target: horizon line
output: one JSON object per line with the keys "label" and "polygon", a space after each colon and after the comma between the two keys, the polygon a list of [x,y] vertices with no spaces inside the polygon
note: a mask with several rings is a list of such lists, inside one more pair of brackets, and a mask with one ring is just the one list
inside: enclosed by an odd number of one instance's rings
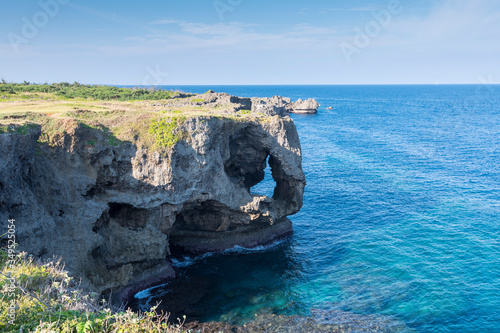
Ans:
{"label": "horizon line", "polygon": [[[149,87],[172,86],[197,86],[201,87],[212,86],[422,86],[455,85],[457,86],[462,85],[500,85],[500,82],[491,82],[459,83],[344,83],[322,84],[276,84],[278,83],[270,84],[160,84],[146,85],[142,84],[104,83],[89,83],[73,81],[73,83],[79,83],[83,85],[92,85],[113,86],[136,87]],[[66,82],[72,84],[72,83],[66,81],[53,82],[51,83],[45,82],[43,83],[26,81],[33,85],[53,84]],[[5,82],[8,84],[21,84],[24,82]]]}
{"label": "horizon line", "polygon": [[100,84],[94,83],[89,85],[97,85],[120,86],[131,86],[144,87],[167,86],[232,86],[416,86],[420,85],[423,86],[446,85],[500,85],[500,82],[486,83],[481,83],[477,82],[475,83],[349,83],[341,84],[343,83],[331,84],[158,84],[154,85],[132,84]]}

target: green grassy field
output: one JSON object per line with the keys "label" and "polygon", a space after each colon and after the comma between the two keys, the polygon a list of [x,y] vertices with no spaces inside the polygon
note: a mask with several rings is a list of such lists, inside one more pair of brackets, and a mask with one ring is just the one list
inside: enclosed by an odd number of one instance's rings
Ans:
{"label": "green grassy field", "polygon": [[119,88],[114,86],[96,85],[84,85],[76,82],[72,84],[66,82],[50,84],[30,84],[29,82],[21,83],[10,83],[2,82],[0,85],[0,95],[5,99],[18,99],[41,98],[75,99],[79,98],[84,99],[109,100],[125,101],[138,100],[156,100],[169,99],[179,95],[179,93],[166,90],[151,88]]}
{"label": "green grassy field", "polygon": [[[237,112],[225,112],[231,106],[217,105],[211,108],[205,105],[199,106],[200,101],[205,101],[202,95],[183,94],[166,90],[122,88],[106,86],[93,86],[65,83],[38,85],[26,83],[0,83],[0,133],[16,132],[21,133],[26,131],[26,126],[40,125],[42,132],[39,142],[55,146],[66,133],[78,126],[86,126],[102,133],[89,141],[91,145],[102,144],[117,145],[124,141],[128,141],[139,147],[145,147],[155,150],[169,148],[183,138],[190,138],[178,128],[188,119],[194,117],[222,117],[237,121],[254,120],[265,121],[263,115],[252,115],[249,110]],[[106,142],[99,141],[99,137],[106,137]]]}

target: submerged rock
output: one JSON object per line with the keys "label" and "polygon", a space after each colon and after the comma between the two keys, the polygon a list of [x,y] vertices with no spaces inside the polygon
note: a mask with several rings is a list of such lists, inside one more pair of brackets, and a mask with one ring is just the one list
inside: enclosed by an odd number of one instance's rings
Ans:
{"label": "submerged rock", "polygon": [[[186,324],[186,328],[191,329],[195,332],[220,332],[227,333],[231,332],[242,333],[347,333],[361,332],[380,333],[414,333],[415,331],[411,329],[402,322],[393,318],[389,317],[370,315],[360,315],[343,311],[323,311],[320,316],[313,311],[313,315],[309,317],[296,315],[289,316],[272,314],[262,314],[256,315],[255,319],[250,321],[243,325],[232,325],[222,322],[201,323],[195,322]],[[326,315],[328,320],[321,318]]]}

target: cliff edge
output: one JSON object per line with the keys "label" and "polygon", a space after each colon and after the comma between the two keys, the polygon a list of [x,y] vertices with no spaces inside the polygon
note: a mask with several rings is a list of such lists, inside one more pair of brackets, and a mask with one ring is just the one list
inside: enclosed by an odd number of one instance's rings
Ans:
{"label": "cliff edge", "polygon": [[[15,219],[16,237],[20,249],[41,258],[62,257],[68,270],[90,284],[92,288],[102,293],[114,292],[122,302],[135,291],[174,276],[168,257],[187,254],[196,255],[211,251],[219,251],[236,246],[251,247],[272,242],[292,234],[292,225],[287,218],[301,209],[305,180],[301,165],[301,149],[298,134],[293,121],[288,116],[252,114],[252,101],[248,99],[248,105],[239,107],[240,100],[228,101],[231,105],[216,112],[180,112],[156,105],[156,109],[145,111],[116,110],[112,111],[90,111],[82,108],[59,114],[25,112],[0,115],[4,127],[0,135],[0,220],[4,222],[0,234],[6,233],[8,219]],[[272,198],[251,193],[251,188],[263,180],[267,162],[271,167],[276,186]],[[259,101],[259,110],[266,106]],[[250,109],[242,113],[243,107]]]}

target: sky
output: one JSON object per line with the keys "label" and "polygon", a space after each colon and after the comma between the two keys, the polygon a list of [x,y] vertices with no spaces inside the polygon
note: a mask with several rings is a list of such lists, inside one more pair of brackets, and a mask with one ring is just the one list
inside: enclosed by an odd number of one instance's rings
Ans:
{"label": "sky", "polygon": [[105,0],[0,0],[0,78],[10,82],[77,82],[89,84],[147,85],[318,84],[424,84],[497,83],[500,79],[500,0],[311,0],[307,1],[285,0],[155,0],[149,1]]}

